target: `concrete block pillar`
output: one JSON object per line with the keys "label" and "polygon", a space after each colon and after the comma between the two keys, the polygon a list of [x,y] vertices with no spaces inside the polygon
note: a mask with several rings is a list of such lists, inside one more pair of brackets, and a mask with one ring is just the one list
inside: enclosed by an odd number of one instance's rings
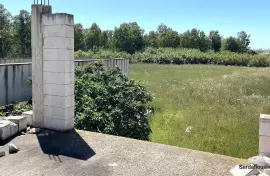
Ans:
{"label": "concrete block pillar", "polygon": [[75,107],[74,98],[74,24],[73,15],[65,14],[45,14],[42,16],[43,36],[44,40],[43,49],[43,56],[44,60],[43,64],[44,84],[44,127],[46,128],[58,130],[62,131],[69,130],[74,128],[74,105]]}
{"label": "concrete block pillar", "polygon": [[270,115],[262,114],[260,115],[259,130],[259,155],[266,156],[270,157]]}
{"label": "concrete block pillar", "polygon": [[43,34],[42,30],[41,21],[42,14],[46,13],[51,14],[52,12],[52,7],[50,6],[36,5],[32,5],[31,20],[31,37],[32,59],[32,89],[33,111],[33,125],[39,127],[43,126]]}
{"label": "concrete block pillar", "polygon": [[[34,114],[34,122],[35,126],[61,131],[66,131],[74,128],[74,112],[75,108],[74,85],[74,20],[72,15],[61,13],[52,14],[50,13],[41,13],[39,24],[40,35],[36,43],[39,47],[38,57],[32,57],[40,62],[35,61],[36,64],[33,65],[34,70],[33,75],[38,75],[39,80],[33,78],[33,89],[35,84],[39,89],[35,88],[35,95],[33,92],[33,98],[35,106],[33,108]],[[42,90],[38,92],[37,90]]]}

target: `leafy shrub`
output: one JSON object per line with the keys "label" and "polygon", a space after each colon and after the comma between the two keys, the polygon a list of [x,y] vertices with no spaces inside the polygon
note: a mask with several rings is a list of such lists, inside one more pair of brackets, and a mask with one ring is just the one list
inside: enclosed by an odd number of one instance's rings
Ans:
{"label": "leafy shrub", "polygon": [[32,104],[31,106],[30,102],[19,102],[21,103],[11,104],[4,106],[0,107],[0,116],[9,116],[14,115],[12,116],[21,115],[23,112],[28,111],[32,109]]}
{"label": "leafy shrub", "polygon": [[27,80],[28,83],[32,85],[32,77],[29,77]]}
{"label": "leafy shrub", "polygon": [[248,65],[251,67],[268,67],[270,65],[270,61],[269,58],[265,57],[266,56],[262,56],[260,57],[254,58],[251,60],[250,61]]}
{"label": "leafy shrub", "polygon": [[75,100],[76,104],[75,111],[76,115],[75,122],[75,128],[83,130],[87,130],[128,137],[144,140],[149,140],[149,136],[151,132],[151,129],[149,125],[148,112],[149,108],[151,108],[149,104],[152,100],[150,94],[146,92],[145,88],[141,83],[130,80],[122,74],[119,68],[104,69],[101,62],[96,62],[88,64],[85,68],[77,67],[75,71],[76,76],[75,87]]}

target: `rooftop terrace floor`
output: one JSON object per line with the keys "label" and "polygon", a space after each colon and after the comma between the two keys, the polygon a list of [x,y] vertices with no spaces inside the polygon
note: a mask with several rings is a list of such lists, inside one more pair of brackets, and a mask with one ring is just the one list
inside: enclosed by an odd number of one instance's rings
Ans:
{"label": "rooftop terrace floor", "polygon": [[140,176],[144,175],[151,176],[177,176],[175,175],[191,176],[230,175],[229,170],[238,163],[246,163],[246,160],[238,159],[220,155],[197,151],[171,146],[142,141],[126,138],[96,133],[77,130],[69,133],[61,133],[49,131],[43,131],[38,135],[28,134],[24,136],[19,136],[8,142],[17,145],[21,150],[15,154],[8,154],[8,148],[7,144],[0,146],[1,149],[6,151],[6,156],[0,158],[0,176],[9,176],[14,175],[18,176],[25,175],[30,176],[45,175],[56,176],[60,175],[67,176],[76,175],[99,176]]}

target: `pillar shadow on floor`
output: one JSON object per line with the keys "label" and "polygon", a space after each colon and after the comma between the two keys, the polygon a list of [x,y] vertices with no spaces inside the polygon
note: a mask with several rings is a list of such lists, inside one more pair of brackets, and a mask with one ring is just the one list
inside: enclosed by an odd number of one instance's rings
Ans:
{"label": "pillar shadow on floor", "polygon": [[46,130],[41,130],[39,134],[37,134],[37,137],[41,148],[44,153],[45,154],[49,155],[49,158],[55,158],[61,162],[61,160],[58,156],[64,156],[73,158],[81,160],[87,160],[96,154],[94,151],[80,135],[74,130],[67,132],[64,133]]}

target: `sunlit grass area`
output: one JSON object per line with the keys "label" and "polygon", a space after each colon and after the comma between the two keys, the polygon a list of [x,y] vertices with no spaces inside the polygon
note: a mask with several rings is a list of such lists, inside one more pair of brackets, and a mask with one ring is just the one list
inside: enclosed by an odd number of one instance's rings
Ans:
{"label": "sunlit grass area", "polygon": [[[154,142],[221,154],[242,158],[247,158],[258,154],[258,125],[260,113],[270,113],[270,68],[264,68],[231,67],[227,66],[197,65],[168,65],[146,64],[131,64],[131,78],[142,81],[154,95],[154,104],[157,109],[151,121],[152,134],[151,139]],[[188,126],[192,126],[193,128],[191,135],[187,135],[185,131]]]}

